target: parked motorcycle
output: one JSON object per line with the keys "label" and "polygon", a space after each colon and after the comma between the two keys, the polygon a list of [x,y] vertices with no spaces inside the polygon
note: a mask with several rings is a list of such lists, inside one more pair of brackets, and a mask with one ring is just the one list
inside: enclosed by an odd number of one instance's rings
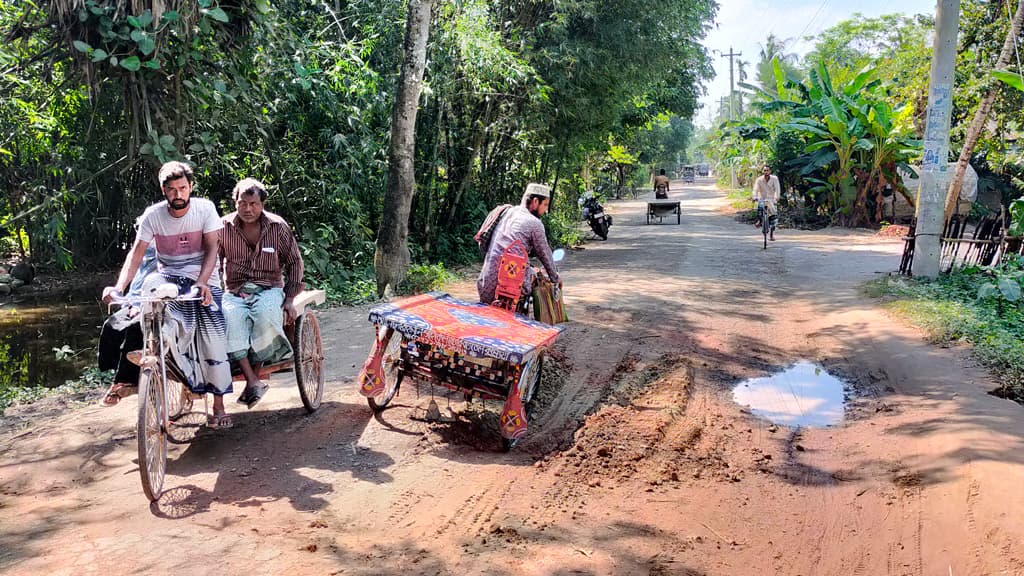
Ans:
{"label": "parked motorcycle", "polygon": [[607,240],[609,228],[612,224],[612,216],[606,215],[603,207],[594,195],[588,195],[579,199],[579,203],[582,209],[582,215],[583,219],[587,220],[592,230],[603,240]]}

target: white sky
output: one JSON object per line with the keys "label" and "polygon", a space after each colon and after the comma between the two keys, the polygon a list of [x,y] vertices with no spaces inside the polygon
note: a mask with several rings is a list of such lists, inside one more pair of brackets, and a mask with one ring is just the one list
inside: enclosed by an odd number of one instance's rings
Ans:
{"label": "white sky", "polygon": [[[739,58],[751,64],[749,71],[758,60],[759,50],[770,32],[780,39],[796,39],[787,45],[787,50],[803,56],[812,48],[813,42],[803,41],[802,37],[815,35],[858,12],[868,17],[894,13],[934,15],[937,0],[719,0],[720,6],[716,21],[717,27],[712,28],[703,44],[709,49],[728,53],[730,49],[743,54]],[[729,59],[711,51],[717,76],[707,84],[708,93],[701,101],[703,107],[695,113],[695,122],[703,127],[710,123],[709,111],[717,108],[718,99],[729,94]]]}

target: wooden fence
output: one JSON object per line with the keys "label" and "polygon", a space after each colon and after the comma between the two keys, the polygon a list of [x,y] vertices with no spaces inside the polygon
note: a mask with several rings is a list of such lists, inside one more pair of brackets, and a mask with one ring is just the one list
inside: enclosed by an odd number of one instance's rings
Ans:
{"label": "wooden fence", "polygon": [[[964,237],[969,227],[964,216],[955,213],[946,224],[940,243],[940,271],[948,273],[955,268],[977,265],[985,266],[998,265],[1007,254],[1022,254],[1022,246],[1019,238],[1006,238],[1005,233],[1008,221],[1005,211],[1001,214],[984,217],[971,231],[970,237]],[[909,235],[904,237],[905,245],[899,270],[900,274],[911,275],[914,253],[916,222],[910,228]]]}

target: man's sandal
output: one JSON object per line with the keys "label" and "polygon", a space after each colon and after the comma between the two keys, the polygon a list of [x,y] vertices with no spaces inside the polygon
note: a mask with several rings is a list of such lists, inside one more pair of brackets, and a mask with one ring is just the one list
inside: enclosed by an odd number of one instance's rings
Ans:
{"label": "man's sandal", "polygon": [[[259,402],[269,389],[269,385],[261,381],[253,388],[247,388],[240,397],[238,402],[246,405],[249,410]],[[246,399],[243,401],[242,397]]]}
{"label": "man's sandal", "polygon": [[230,415],[226,413],[221,414],[212,414],[207,416],[207,426],[210,428],[215,430],[220,429],[227,429],[233,427],[233,421]]}
{"label": "man's sandal", "polygon": [[138,393],[138,386],[122,383],[113,383],[100,401],[101,406],[111,407],[116,405],[124,398]]}

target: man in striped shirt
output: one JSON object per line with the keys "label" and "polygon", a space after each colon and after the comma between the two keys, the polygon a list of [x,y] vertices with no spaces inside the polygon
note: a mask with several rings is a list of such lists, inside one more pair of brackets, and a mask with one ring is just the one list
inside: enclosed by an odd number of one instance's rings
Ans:
{"label": "man in striped shirt", "polygon": [[296,312],[293,303],[295,296],[303,290],[303,262],[293,232],[280,216],[264,210],[267,192],[262,182],[247,177],[238,182],[232,194],[237,211],[223,217],[224,226],[220,252],[227,291],[224,295],[224,312],[227,325],[228,358],[239,365],[248,383],[237,401],[251,408],[262,398],[268,387],[257,376],[261,365],[279,362],[293,354],[283,328],[286,320],[289,325],[295,320]]}

